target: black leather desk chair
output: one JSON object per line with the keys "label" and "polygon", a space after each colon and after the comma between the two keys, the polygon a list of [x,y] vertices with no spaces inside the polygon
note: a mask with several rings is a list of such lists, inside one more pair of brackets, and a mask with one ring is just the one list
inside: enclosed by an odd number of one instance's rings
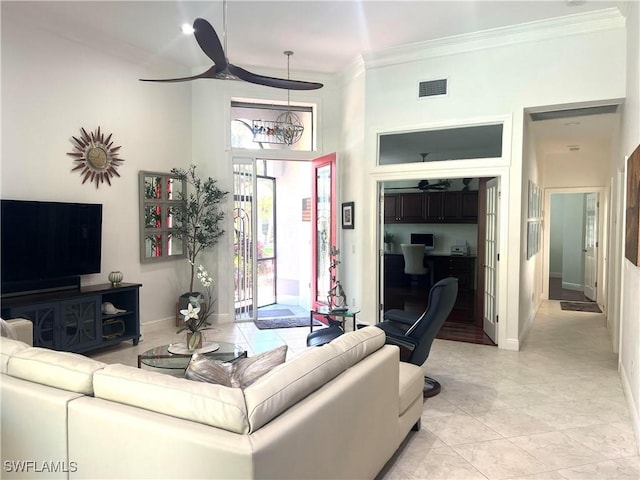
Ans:
{"label": "black leather desk chair", "polygon": [[[401,352],[401,360],[421,366],[425,363],[429,355],[431,346],[438,332],[451,312],[456,301],[458,290],[458,278],[448,277],[436,283],[429,292],[427,309],[420,315],[402,310],[391,310],[384,313],[384,321],[376,325],[385,331],[388,344],[399,345]],[[441,385],[434,379],[425,376],[425,385],[423,391],[424,397],[431,397],[437,395],[441,389]]]}

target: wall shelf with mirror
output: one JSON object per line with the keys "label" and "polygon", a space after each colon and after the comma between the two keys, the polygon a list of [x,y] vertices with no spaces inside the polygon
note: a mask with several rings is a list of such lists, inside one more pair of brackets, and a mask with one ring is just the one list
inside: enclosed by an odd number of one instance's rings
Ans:
{"label": "wall shelf with mirror", "polygon": [[171,210],[180,205],[186,193],[186,182],[180,181],[171,173],[139,171],[140,218],[140,259],[142,263],[147,263],[177,258],[184,258],[186,254],[183,241],[174,234],[175,220]]}

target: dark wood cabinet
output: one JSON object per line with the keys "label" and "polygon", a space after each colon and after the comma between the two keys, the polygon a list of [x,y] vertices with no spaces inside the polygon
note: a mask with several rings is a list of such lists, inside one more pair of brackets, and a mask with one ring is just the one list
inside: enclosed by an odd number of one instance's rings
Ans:
{"label": "dark wood cabinet", "polygon": [[479,200],[478,191],[464,191],[460,193],[460,214],[461,220],[467,222],[472,223],[476,223],[478,220],[479,204]]}
{"label": "dark wood cabinet", "polygon": [[384,206],[384,215],[385,223],[419,223],[424,222],[425,218],[424,211],[424,195],[421,193],[401,193],[397,194],[391,194],[385,195]]}
{"label": "dark wood cabinet", "polygon": [[[138,344],[140,335],[139,300],[139,284],[126,284],[116,287],[106,284],[77,289],[18,296],[3,299],[2,310],[2,318],[24,318],[33,322],[33,345],[63,351],[84,352],[132,339],[134,345]],[[103,302],[109,302],[122,311],[111,314],[101,312]]]}
{"label": "dark wood cabinet", "polygon": [[452,223],[457,222],[460,218],[460,192],[430,192],[425,194],[426,209],[425,219],[430,223]]}
{"label": "dark wood cabinet", "polygon": [[458,191],[448,192],[401,193],[385,195],[384,208],[384,217],[385,223],[476,223],[478,218],[478,191]]}

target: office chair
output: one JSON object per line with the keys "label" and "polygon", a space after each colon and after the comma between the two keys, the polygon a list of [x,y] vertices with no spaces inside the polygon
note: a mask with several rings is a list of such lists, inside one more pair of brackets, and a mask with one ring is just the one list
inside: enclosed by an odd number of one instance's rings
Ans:
{"label": "office chair", "polygon": [[403,255],[405,264],[404,269],[405,274],[412,276],[412,286],[418,284],[418,276],[427,276],[428,270],[424,265],[425,244],[400,244]]}
{"label": "office chair", "polygon": [[[456,301],[458,290],[458,278],[449,277],[437,282],[429,291],[427,308],[420,316],[413,313],[395,309],[384,313],[384,321],[376,325],[386,332],[386,343],[399,346],[401,355],[400,360],[422,366],[428,358],[431,346],[438,332],[451,312]],[[425,375],[425,384],[423,390],[424,397],[431,397],[437,395],[441,389],[440,382]]]}

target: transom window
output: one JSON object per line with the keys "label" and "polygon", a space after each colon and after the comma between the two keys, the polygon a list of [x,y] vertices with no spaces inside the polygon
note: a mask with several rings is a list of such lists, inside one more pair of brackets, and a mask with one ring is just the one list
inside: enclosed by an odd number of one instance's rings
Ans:
{"label": "transom window", "polygon": [[272,104],[231,101],[231,148],[288,150],[303,151],[313,151],[314,143],[314,110],[313,106],[297,105],[276,105]]}

